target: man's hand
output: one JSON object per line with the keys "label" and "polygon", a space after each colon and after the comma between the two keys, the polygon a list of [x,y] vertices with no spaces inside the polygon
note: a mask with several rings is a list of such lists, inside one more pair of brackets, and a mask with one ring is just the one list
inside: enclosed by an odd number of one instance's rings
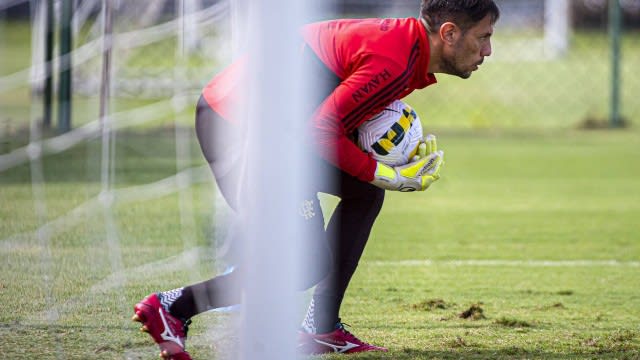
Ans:
{"label": "man's hand", "polygon": [[405,165],[393,167],[378,162],[374,179],[371,183],[376,186],[388,190],[401,191],[405,192],[426,190],[431,184],[439,179],[439,173],[441,168],[444,163],[444,155],[443,151],[437,149],[436,139],[434,135],[428,135],[423,143],[419,145],[418,154],[414,157],[413,161]]}

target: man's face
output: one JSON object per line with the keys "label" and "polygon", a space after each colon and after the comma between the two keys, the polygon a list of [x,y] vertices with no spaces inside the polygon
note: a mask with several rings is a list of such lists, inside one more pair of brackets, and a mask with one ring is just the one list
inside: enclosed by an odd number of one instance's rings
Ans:
{"label": "man's face", "polygon": [[490,56],[492,51],[490,39],[494,29],[491,16],[488,15],[465,32],[460,34],[456,39],[443,53],[443,60],[444,73],[458,76],[464,79],[469,78],[472,72],[478,69],[478,66],[483,63],[484,57]]}

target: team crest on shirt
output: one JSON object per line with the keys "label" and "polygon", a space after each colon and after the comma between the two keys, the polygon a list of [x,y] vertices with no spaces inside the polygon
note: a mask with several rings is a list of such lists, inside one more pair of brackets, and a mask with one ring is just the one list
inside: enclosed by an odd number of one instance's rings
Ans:
{"label": "team crest on shirt", "polygon": [[301,205],[300,211],[300,215],[306,220],[308,220],[312,218],[316,215],[314,208],[314,201],[312,200],[304,200]]}

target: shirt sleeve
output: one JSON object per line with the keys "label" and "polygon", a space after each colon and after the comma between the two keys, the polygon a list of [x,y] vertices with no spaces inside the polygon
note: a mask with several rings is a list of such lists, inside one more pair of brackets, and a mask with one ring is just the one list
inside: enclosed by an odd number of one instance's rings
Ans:
{"label": "shirt sleeve", "polygon": [[354,65],[354,69],[324,101],[315,112],[312,121],[312,135],[314,142],[322,157],[345,172],[363,181],[373,181],[377,163],[369,154],[364,152],[354,143],[353,134],[360,124],[380,111],[399,96],[407,87],[407,78],[405,68],[390,59],[373,55],[365,55]]}

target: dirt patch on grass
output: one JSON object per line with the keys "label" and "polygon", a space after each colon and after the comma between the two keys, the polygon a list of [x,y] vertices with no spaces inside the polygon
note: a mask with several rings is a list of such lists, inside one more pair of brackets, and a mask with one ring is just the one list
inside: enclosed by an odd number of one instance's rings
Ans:
{"label": "dirt patch on grass", "polygon": [[570,290],[563,290],[556,292],[557,295],[566,296],[570,296],[574,294],[574,291]]}
{"label": "dirt patch on grass", "polygon": [[566,309],[566,308],[563,303],[559,302],[554,303],[549,305],[542,305],[535,308],[537,310],[545,311],[550,310],[561,310]]}
{"label": "dirt patch on grass", "polygon": [[472,304],[468,309],[459,314],[459,317],[465,319],[473,320],[477,320],[486,319],[483,308],[481,307],[482,303],[475,303],[477,304]]}
{"label": "dirt patch on grass", "polygon": [[618,128],[628,128],[631,126],[631,122],[627,118],[621,117],[615,127],[611,120],[592,116],[588,116],[578,123],[577,127],[578,129],[589,130],[612,129],[617,127]]}
{"label": "dirt patch on grass", "polygon": [[503,317],[496,320],[495,321],[496,324],[507,327],[520,328],[527,328],[532,326],[532,324],[528,322],[521,320],[511,318]]}
{"label": "dirt patch on grass", "polygon": [[443,310],[448,308],[453,305],[447,303],[442,299],[436,298],[438,299],[430,299],[420,302],[416,304],[412,304],[411,307],[412,309],[422,311],[426,311]]}

